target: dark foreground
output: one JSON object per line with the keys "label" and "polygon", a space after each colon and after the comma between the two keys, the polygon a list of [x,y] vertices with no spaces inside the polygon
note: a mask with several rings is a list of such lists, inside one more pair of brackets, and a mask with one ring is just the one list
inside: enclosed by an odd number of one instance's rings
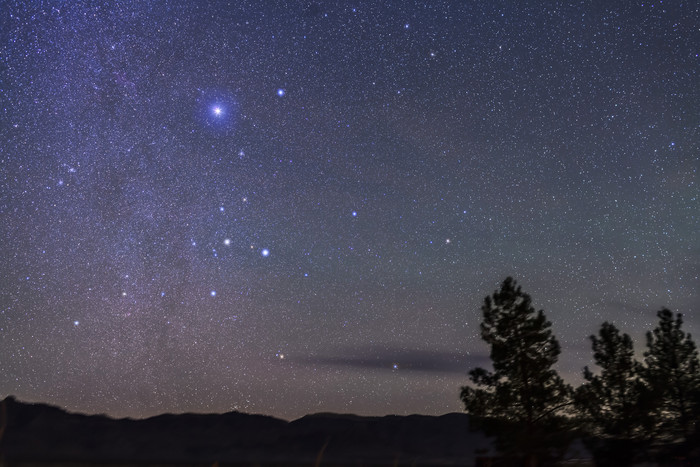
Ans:
{"label": "dark foreground", "polygon": [[482,433],[469,431],[468,415],[455,413],[436,417],[415,415],[409,416],[361,417],[352,415],[322,414],[311,415],[289,422],[271,417],[234,412],[217,415],[184,414],[159,416],[141,420],[121,419],[68,413],[58,408],[41,404],[25,404],[8,397],[2,404],[4,432],[0,441],[0,463],[9,466],[37,466],[49,464],[68,467],[101,464],[111,467],[142,466],[229,466],[392,466],[396,465],[435,466],[473,466],[478,457],[488,456],[489,443]]}

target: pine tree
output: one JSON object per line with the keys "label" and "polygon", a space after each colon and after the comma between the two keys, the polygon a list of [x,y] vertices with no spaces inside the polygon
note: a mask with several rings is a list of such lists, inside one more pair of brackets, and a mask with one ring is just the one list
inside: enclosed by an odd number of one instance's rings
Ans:
{"label": "pine tree", "polygon": [[595,363],[601,368],[600,375],[594,375],[588,367],[584,367],[584,384],[575,391],[575,404],[588,428],[589,433],[603,440],[591,445],[596,453],[598,463],[604,465],[630,465],[634,460],[630,453],[640,453],[651,419],[648,414],[649,392],[642,379],[642,365],[635,359],[632,339],[626,334],[621,334],[613,324],[606,322],[601,325],[599,336],[591,335]]}
{"label": "pine tree", "polygon": [[700,363],[696,346],[689,334],[685,334],[681,329],[683,317],[678,313],[675,318],[670,310],[664,308],[657,313],[659,324],[653,331],[647,333],[647,350],[644,354],[645,358],[645,378],[652,389],[656,403],[655,414],[657,419],[656,434],[662,441],[676,441],[685,439],[699,429],[700,407]]}
{"label": "pine tree", "polygon": [[552,441],[547,435],[556,433],[561,420],[557,415],[561,408],[568,404],[570,389],[552,367],[557,362],[560,351],[560,347],[542,310],[536,312],[531,303],[531,299],[512,278],[508,277],[503,281],[500,291],[495,291],[491,297],[486,297],[482,307],[483,319],[481,326],[481,336],[491,347],[490,354],[493,366],[493,372],[479,367],[470,371],[470,379],[476,387],[466,386],[462,388],[461,397],[467,412],[476,417],[504,422],[516,431],[510,432],[502,427],[498,437],[499,447],[503,450],[524,455],[531,466],[536,464],[535,458],[549,451]]}
{"label": "pine tree", "polygon": [[592,424],[594,434],[605,437],[632,439],[640,437],[644,430],[644,419],[640,405],[645,397],[645,385],[641,379],[642,365],[634,359],[634,352],[632,340],[628,334],[621,334],[613,324],[604,322],[599,332],[599,336],[591,335],[595,363],[602,369],[599,375],[594,375],[588,367],[584,367],[584,384],[576,390],[576,406]]}

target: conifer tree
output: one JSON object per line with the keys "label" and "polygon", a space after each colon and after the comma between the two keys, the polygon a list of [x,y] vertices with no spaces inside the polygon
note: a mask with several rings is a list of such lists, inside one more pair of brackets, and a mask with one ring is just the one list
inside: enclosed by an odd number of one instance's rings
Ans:
{"label": "conifer tree", "polygon": [[461,398],[468,413],[480,418],[506,422],[515,431],[504,430],[502,425],[497,437],[500,449],[524,455],[529,465],[536,465],[536,458],[549,451],[552,446],[552,439],[548,435],[557,433],[557,426],[561,420],[556,415],[569,401],[570,389],[552,367],[557,362],[560,351],[560,347],[542,310],[535,311],[530,298],[512,278],[508,277],[503,281],[500,290],[485,298],[482,310],[481,338],[492,347],[490,353],[494,371],[478,368],[471,370],[470,379],[474,386],[462,387]]}
{"label": "conifer tree", "polygon": [[649,414],[649,391],[642,379],[642,366],[634,357],[633,341],[628,334],[622,334],[613,324],[606,322],[602,324],[598,336],[590,336],[596,365],[601,368],[600,374],[594,375],[588,367],[584,367],[584,378],[586,382],[575,390],[575,404],[585,423],[588,432],[596,437],[590,441],[599,465],[613,465],[617,466],[630,465],[636,460],[632,453],[642,454],[644,443],[651,421]]}
{"label": "conifer tree", "polygon": [[675,318],[670,310],[664,308],[657,313],[659,324],[653,331],[647,333],[647,350],[644,354],[645,360],[645,378],[652,389],[655,403],[656,434],[661,440],[669,442],[687,439],[689,435],[698,430],[700,415],[700,363],[696,346],[690,335],[681,331],[682,317],[678,313]]}
{"label": "conifer tree", "polygon": [[591,335],[595,363],[602,369],[599,375],[594,375],[588,367],[584,367],[584,384],[577,389],[575,398],[576,406],[591,424],[595,435],[605,437],[632,439],[639,438],[644,430],[644,417],[640,405],[645,399],[645,386],[642,380],[642,365],[635,360],[632,340],[628,334],[621,334],[613,324],[606,322],[601,325],[599,336]]}

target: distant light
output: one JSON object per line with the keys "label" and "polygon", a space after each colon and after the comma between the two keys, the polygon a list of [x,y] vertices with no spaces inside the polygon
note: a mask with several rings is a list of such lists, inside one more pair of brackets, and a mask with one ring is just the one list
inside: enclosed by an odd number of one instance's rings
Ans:
{"label": "distant light", "polygon": [[269,249],[265,248],[266,249],[262,249],[261,254],[264,257],[268,257],[270,253]]}
{"label": "distant light", "polygon": [[410,27],[410,25],[411,24],[408,23],[404,24],[404,28],[407,29],[411,28]]}
{"label": "distant light", "polygon": [[73,322],[74,326],[78,326],[80,324],[78,320],[76,320]]}
{"label": "distant light", "polygon": [[281,88],[280,87],[277,91],[277,95],[280,97],[284,97],[286,93],[285,89]]}
{"label": "distant light", "polygon": [[222,205],[220,208],[219,206],[219,211],[222,212],[226,211],[225,210],[225,209]]}
{"label": "distant light", "polygon": [[352,211],[352,213],[351,213],[353,217],[357,217],[357,213],[358,214],[356,211]]}
{"label": "distant light", "polygon": [[213,289],[210,293],[211,296],[214,297],[217,295],[217,292],[214,290]]}
{"label": "distant light", "polygon": [[223,243],[225,244],[223,245],[230,246],[231,244],[231,240],[230,238],[226,238]]}
{"label": "distant light", "polygon": [[217,106],[213,108],[213,111],[214,115],[219,116],[221,116],[223,112],[222,108],[218,106]]}

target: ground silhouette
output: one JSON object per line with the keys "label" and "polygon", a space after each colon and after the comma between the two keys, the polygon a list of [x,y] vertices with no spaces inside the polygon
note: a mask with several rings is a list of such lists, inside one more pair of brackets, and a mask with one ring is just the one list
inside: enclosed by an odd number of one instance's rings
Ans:
{"label": "ground silhouette", "polygon": [[111,418],[106,416],[74,414],[53,406],[42,404],[27,404],[10,397],[3,401],[6,422],[4,435],[0,443],[0,456],[13,465],[34,463],[137,464],[169,464],[210,465],[217,461],[220,465],[315,465],[321,455],[323,465],[473,465],[476,454],[490,445],[482,433],[469,431],[469,415],[456,413],[439,416],[421,415],[370,417],[336,414],[314,414],[289,422],[271,417],[234,412],[222,414],[168,414],[140,420]]}

